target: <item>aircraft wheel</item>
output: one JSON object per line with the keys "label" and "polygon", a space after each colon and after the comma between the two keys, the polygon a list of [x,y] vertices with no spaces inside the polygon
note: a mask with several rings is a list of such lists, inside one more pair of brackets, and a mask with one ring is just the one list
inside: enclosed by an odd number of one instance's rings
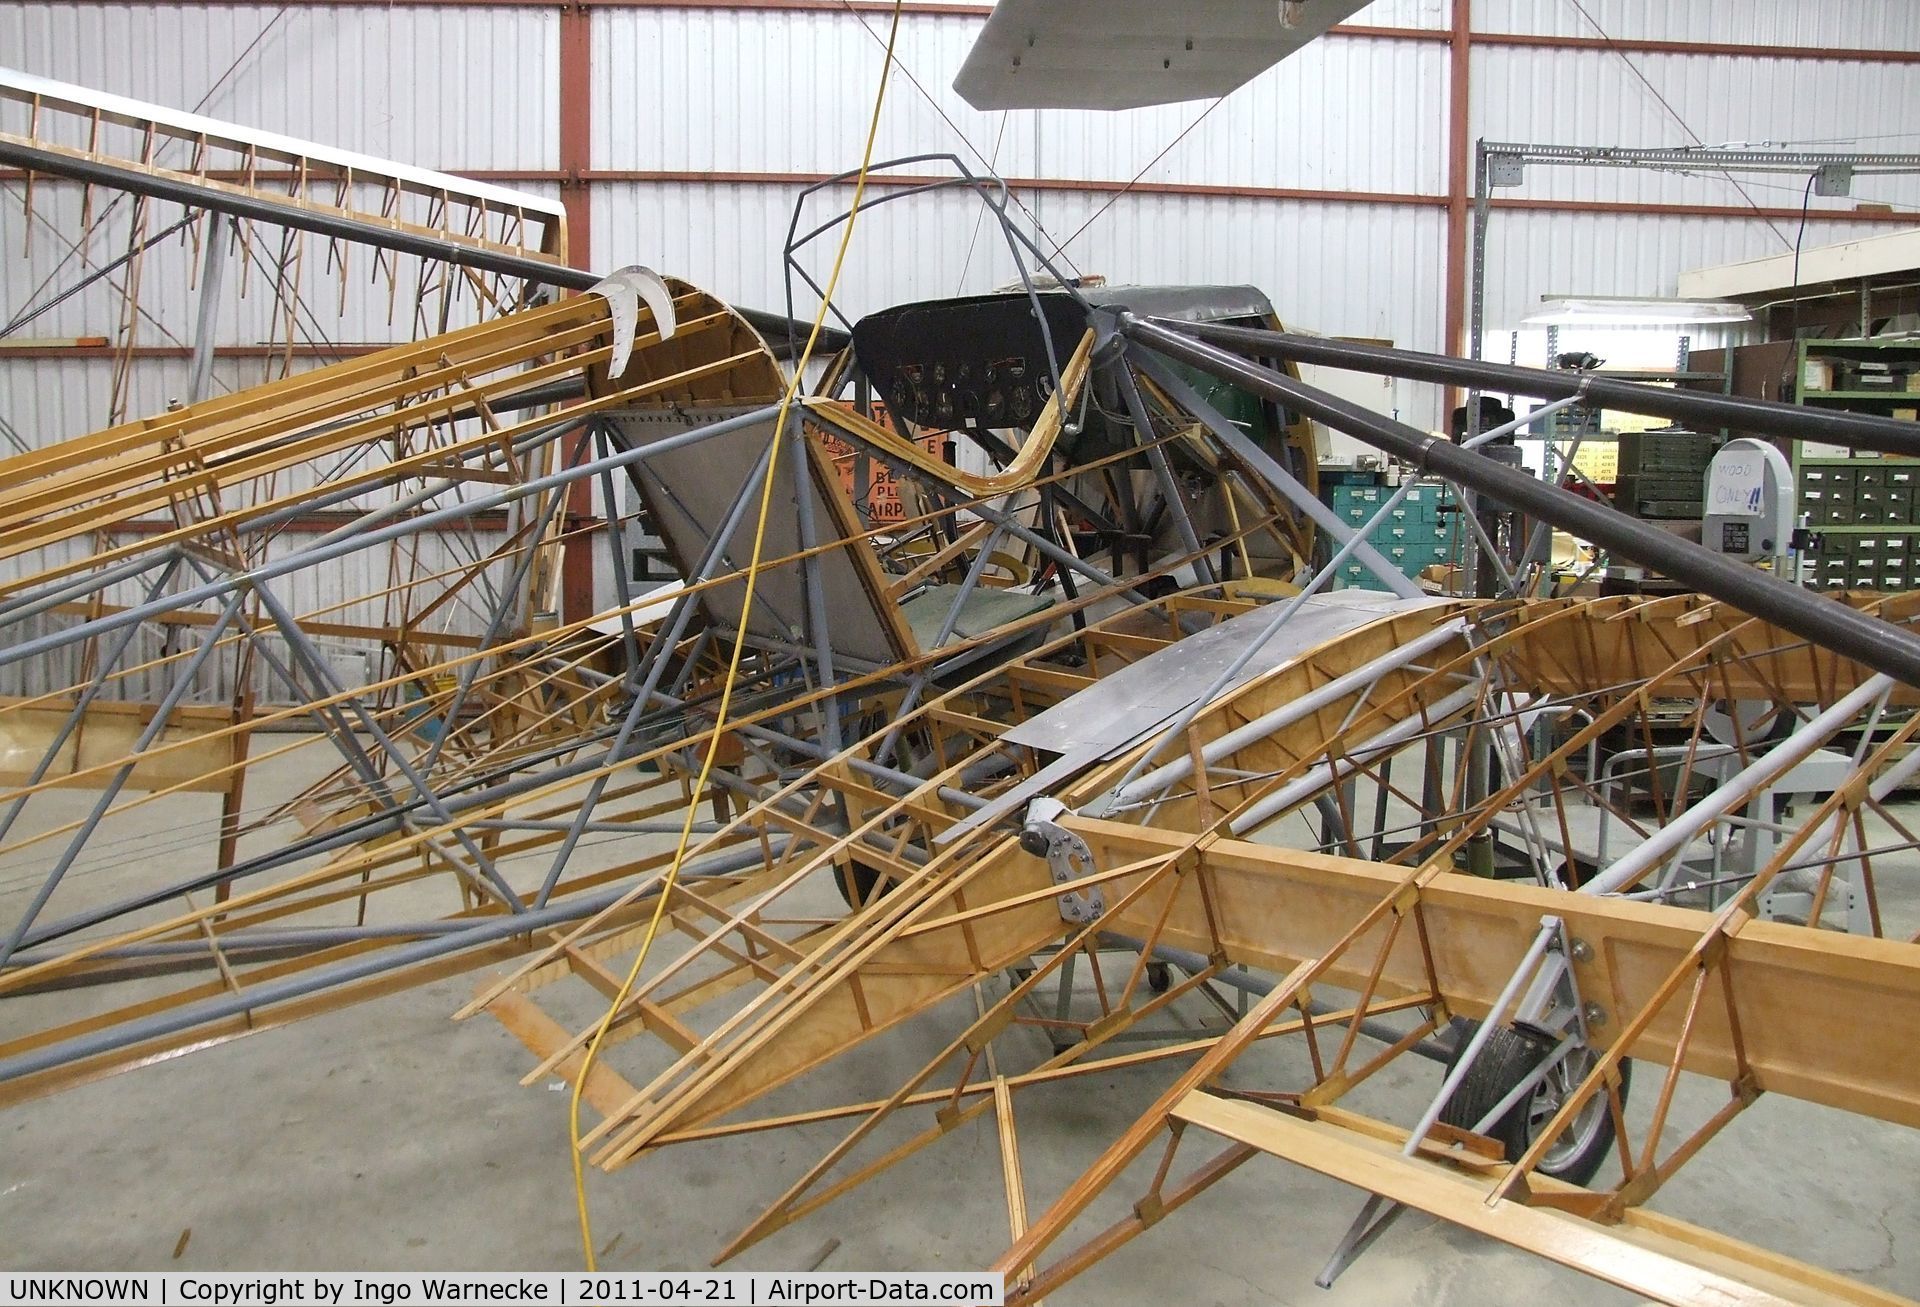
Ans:
{"label": "aircraft wheel", "polygon": [[[1552,1046],[1544,1037],[1506,1025],[1493,1031],[1474,1066],[1440,1116],[1441,1121],[1468,1131],[1551,1052]],[[1508,1161],[1518,1161],[1558,1111],[1563,1101],[1589,1074],[1597,1058],[1591,1050],[1577,1049],[1546,1075],[1539,1085],[1483,1133],[1501,1142]],[[1605,1093],[1590,1098],[1565,1132],[1544,1154],[1539,1170],[1556,1179],[1583,1186],[1591,1182],[1614,1143],[1615,1132]],[[1454,1025],[1456,1052],[1446,1065],[1450,1073],[1479,1023],[1456,1018]],[[1626,1058],[1620,1062],[1622,1101],[1630,1088],[1631,1063]]]}
{"label": "aircraft wheel", "polygon": [[875,900],[875,887],[880,885],[879,894],[884,895],[887,887],[881,885],[884,873],[861,862],[856,859],[835,865],[834,870],[835,884],[850,909],[857,911]]}

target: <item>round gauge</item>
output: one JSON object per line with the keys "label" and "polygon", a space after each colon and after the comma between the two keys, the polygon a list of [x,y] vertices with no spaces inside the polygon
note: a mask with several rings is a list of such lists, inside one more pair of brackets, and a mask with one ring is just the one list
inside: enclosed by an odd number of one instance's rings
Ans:
{"label": "round gauge", "polygon": [[892,412],[909,421],[919,421],[920,399],[918,389],[912,379],[903,374],[896,377],[888,393],[888,402]]}

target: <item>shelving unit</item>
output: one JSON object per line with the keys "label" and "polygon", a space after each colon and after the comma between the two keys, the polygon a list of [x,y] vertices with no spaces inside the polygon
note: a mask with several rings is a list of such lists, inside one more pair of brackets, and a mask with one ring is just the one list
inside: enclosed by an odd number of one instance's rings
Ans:
{"label": "shelving unit", "polygon": [[[1920,460],[1878,455],[1839,457],[1806,454],[1804,442],[1795,441],[1791,450],[1802,510],[1811,529],[1823,538],[1810,578],[1818,588],[1897,592],[1920,586],[1920,525],[1916,525],[1915,491],[1920,488]],[[1920,338],[1799,340],[1794,354],[1793,395],[1803,405],[1911,418],[1920,412],[1920,384]],[[1888,376],[1886,385],[1860,385],[1862,374]]]}

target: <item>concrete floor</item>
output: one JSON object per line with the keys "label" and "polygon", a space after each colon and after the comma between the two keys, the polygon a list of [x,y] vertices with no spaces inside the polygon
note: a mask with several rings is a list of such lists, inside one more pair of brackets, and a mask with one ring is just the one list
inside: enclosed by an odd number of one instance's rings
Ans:
{"label": "concrete floor", "polygon": [[[529,1055],[492,1020],[449,1021],[477,980],[468,976],[207,1050],[0,1112],[0,1264],[10,1269],[420,1268],[574,1269],[581,1261],[566,1142],[567,1097],[558,1084],[520,1088]],[[1423,1216],[1406,1218],[1329,1292],[1311,1281],[1360,1201],[1356,1191],[1263,1157],[1057,1294],[1058,1304],[1177,1302],[1260,1305],[1618,1303],[1636,1298]],[[1770,1097],[1746,1112],[1660,1195],[1652,1206],[1907,1295],[1920,1296],[1920,1133]],[[745,1253],[739,1269],[804,1269],[837,1237],[824,1269],[973,1269],[1007,1245],[997,1145],[990,1121],[966,1128],[852,1195]],[[697,1269],[841,1135],[832,1125],[672,1149],[613,1176],[589,1172],[596,1240],[609,1270]],[[1153,1100],[1170,1073],[1164,1066],[1091,1076],[1018,1099],[1030,1209],[1038,1212]],[[895,1084],[941,1046],[964,1015],[958,1008],[924,1018],[823,1070],[803,1102],[863,1097]],[[1407,1058],[1364,1089],[1354,1105],[1409,1120],[1437,1085],[1437,1067]],[[1286,1084],[1301,1053],[1270,1044],[1233,1071],[1244,1087]],[[1688,1080],[1676,1102],[1675,1127],[1703,1121],[1723,1099],[1723,1086]],[[181,809],[160,806],[118,834],[129,850],[184,823]],[[1082,1223],[1086,1234],[1119,1215],[1145,1182],[1144,1167]],[[20,870],[0,867],[0,919],[11,920],[27,892]],[[143,872],[137,858],[80,883],[88,896]],[[35,1021],[88,1002],[82,995],[30,999]],[[0,1034],[19,1028],[26,1009],[0,1001]],[[1920,888],[1901,887],[1900,912],[1920,912]],[[1034,1060],[1047,1054],[1038,1034],[1019,1032]],[[1629,1109],[1644,1124],[1653,1095],[1642,1092]],[[284,769],[289,791],[312,765]],[[803,1106],[797,1090],[768,1106]]]}

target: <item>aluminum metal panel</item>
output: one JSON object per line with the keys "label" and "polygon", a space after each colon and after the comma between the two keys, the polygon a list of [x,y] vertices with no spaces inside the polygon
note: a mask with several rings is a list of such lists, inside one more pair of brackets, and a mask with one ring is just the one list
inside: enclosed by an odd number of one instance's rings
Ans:
{"label": "aluminum metal panel", "polygon": [[1920,9],[1901,0],[1745,0],[1737,4],[1673,3],[1669,0],[1582,0],[1591,22],[1572,4],[1540,4],[1537,0],[1474,0],[1474,30],[1594,38],[1600,35],[1595,26],[1615,38],[1751,44],[1909,50],[1920,49]]}
{"label": "aluminum metal panel", "polygon": [[[1277,632],[1267,632],[1274,613],[1261,609],[1230,618],[1179,641],[1177,649],[1163,649],[1109,674],[1003,733],[1006,741],[1057,754],[1069,754],[1092,748],[1108,759],[1160,730],[1212,690],[1216,704],[1238,687],[1360,627],[1415,609],[1446,602],[1347,589],[1334,595],[1311,595]],[[1245,661],[1218,690],[1214,685],[1244,657]]]}
{"label": "aluminum metal panel", "polygon": [[348,149],[447,170],[552,167],[558,151],[558,15],[554,10],[513,7],[436,8],[353,6],[44,4],[0,3],[0,50],[9,66]]}
{"label": "aluminum metal panel", "polygon": [[[902,20],[896,72],[876,145],[876,158],[949,150],[977,170],[990,161],[1005,176],[1127,181],[1152,164],[1145,180],[1208,185],[1435,192],[1443,183],[1446,49],[1436,43],[1332,37],[1315,42],[1231,95],[1159,161],[1154,159],[1204,113],[1204,103],[1123,112],[981,112],[966,104],[949,86],[981,23],[976,17],[912,15]],[[595,166],[606,170],[829,175],[856,165],[865,135],[886,30],[881,16],[831,11],[741,13],[700,9],[612,8],[595,10]],[[837,70],[822,94],[796,94],[795,68]],[[714,79],[722,51],[726,61],[725,96],[715,94]],[[692,101],[712,111],[683,114],[662,108]]]}
{"label": "aluminum metal panel", "polygon": [[[1486,324],[1490,330],[1512,329],[1545,295],[1588,294],[1658,297],[1674,295],[1681,271],[1777,252],[1780,240],[1766,223],[1755,219],[1725,220],[1678,216],[1566,212],[1502,211],[1492,217],[1488,235]],[[1818,228],[1822,240],[1847,240],[1875,229],[1868,223],[1833,223]]]}
{"label": "aluminum metal panel", "polygon": [[[1920,136],[1898,137],[1899,117],[1913,104],[1914,70],[1906,65],[1744,59],[1667,54],[1614,55],[1594,52],[1507,47],[1477,47],[1472,57],[1473,137],[1500,141],[1668,148],[1707,143],[1779,144],[1811,150],[1913,151]],[[1529,167],[1523,187],[1499,193],[1536,198],[1662,203],[1753,204],[1798,210],[1805,192],[1806,175],[1740,175],[1740,188],[1714,174],[1597,168]],[[1848,200],[1812,199],[1815,209],[1846,209],[1863,200],[1920,207],[1920,176],[1859,176]]]}
{"label": "aluminum metal panel", "polygon": [[[1304,202],[1228,196],[1052,192],[1021,195],[1047,231],[1066,243],[1067,271],[1102,274],[1114,283],[1198,284],[1243,280],[1269,293],[1283,322],[1325,333],[1383,338],[1420,350],[1441,348],[1444,212],[1436,206]],[[671,269],[723,297],[758,306],[780,307],[786,297],[779,257],[797,187],[631,183],[597,188],[594,212],[596,242],[603,261],[640,261]],[[851,318],[893,303],[991,290],[1014,277],[1014,267],[977,201],[962,193],[943,193],[881,206],[861,217],[837,302]],[[806,264],[824,282],[832,245],[823,239]],[[1407,410],[1414,421],[1430,421],[1417,398]],[[809,316],[816,302],[802,293],[795,310]]]}
{"label": "aluminum metal panel", "polygon": [[1276,6],[1262,0],[1188,0],[1175,10],[1155,0],[998,0],[953,84],[971,104],[984,109],[1061,108],[1116,110],[1226,96],[1256,76],[1298,52],[1363,5],[1363,0],[1322,0],[1314,6]]}

